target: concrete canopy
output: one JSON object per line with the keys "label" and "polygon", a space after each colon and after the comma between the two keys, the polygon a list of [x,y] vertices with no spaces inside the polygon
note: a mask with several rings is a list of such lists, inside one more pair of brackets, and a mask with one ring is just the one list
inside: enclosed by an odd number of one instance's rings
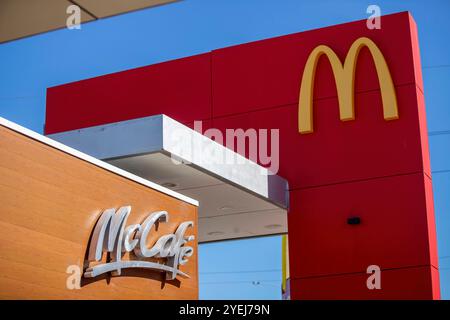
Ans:
{"label": "concrete canopy", "polygon": [[[204,242],[287,233],[288,182],[277,175],[270,174],[269,170],[253,162],[182,124],[164,115],[147,117],[49,135],[53,139],[125,170],[178,192],[199,201],[199,241]],[[235,159],[228,162],[223,159]]]}
{"label": "concrete canopy", "polygon": [[0,43],[14,40],[41,33],[66,27],[66,21],[68,17],[67,8],[72,5],[76,5],[80,8],[81,14],[81,23],[92,21],[132,11],[174,2],[179,0],[72,0],[0,0]]}

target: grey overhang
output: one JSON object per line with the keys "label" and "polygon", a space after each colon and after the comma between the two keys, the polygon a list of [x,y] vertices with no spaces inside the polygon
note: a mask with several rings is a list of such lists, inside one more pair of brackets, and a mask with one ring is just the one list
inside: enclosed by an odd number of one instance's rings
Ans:
{"label": "grey overhang", "polygon": [[[204,242],[275,234],[287,233],[288,182],[284,179],[272,173],[267,169],[247,159],[196,131],[164,115],[148,117],[102,125],[49,135],[53,139],[144,178],[167,187],[199,201],[199,241]],[[235,159],[229,163],[220,159]]]}

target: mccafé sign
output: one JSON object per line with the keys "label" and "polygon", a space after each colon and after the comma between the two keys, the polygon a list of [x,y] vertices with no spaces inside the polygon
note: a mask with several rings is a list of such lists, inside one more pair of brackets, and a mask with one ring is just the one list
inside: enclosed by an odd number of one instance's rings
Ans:
{"label": "mccaf\u00e9 sign", "polygon": [[[110,253],[111,262],[103,263],[87,268],[83,277],[90,278],[109,272],[115,275],[121,275],[121,270],[128,268],[139,268],[166,271],[167,279],[172,280],[179,275],[188,278],[190,276],[178,270],[178,266],[186,264],[194,251],[193,247],[184,245],[196,238],[192,235],[188,236],[185,235],[188,228],[193,227],[193,221],[188,221],[180,223],[175,232],[169,234],[161,235],[151,247],[148,246],[148,240],[153,229],[155,229],[157,224],[161,222],[168,222],[169,218],[168,212],[164,211],[159,211],[151,213],[141,224],[133,224],[126,227],[126,223],[131,211],[131,206],[124,206],[117,210],[113,208],[105,210],[100,217],[93,231],[90,244],[88,258],[89,262],[96,261],[101,261],[104,253]],[[122,260],[122,255],[127,252],[133,252],[138,259],[134,260]],[[163,258],[165,263],[143,260],[150,258]]]}
{"label": "mccaf\u00e9 sign", "polygon": [[394,85],[385,59],[379,48],[373,41],[366,37],[362,37],[354,41],[349,50],[343,64],[334,51],[329,47],[325,45],[320,45],[311,52],[307,60],[304,70],[301,83],[299,101],[298,124],[298,129],[301,134],[313,133],[313,101],[314,81],[318,60],[324,54],[328,59],[331,65],[335,80],[337,91],[339,106],[340,119],[343,121],[355,120],[354,101],[354,84],[357,61],[360,50],[364,47],[368,48],[373,59],[378,76],[381,93],[383,108],[384,120],[393,120],[398,119],[398,109]]}

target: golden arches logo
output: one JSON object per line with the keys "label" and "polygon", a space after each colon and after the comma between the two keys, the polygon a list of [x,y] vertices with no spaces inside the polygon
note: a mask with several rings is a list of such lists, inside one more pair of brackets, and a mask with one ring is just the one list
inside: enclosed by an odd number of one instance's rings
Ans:
{"label": "golden arches logo", "polygon": [[342,64],[339,58],[331,48],[325,45],[321,45],[315,48],[308,57],[304,70],[301,83],[299,100],[298,123],[298,129],[301,134],[304,134],[313,132],[313,102],[314,80],[318,61],[322,55],[326,55],[330,62],[335,79],[339,106],[340,119],[343,121],[355,120],[354,101],[354,87],[355,73],[357,61],[360,50],[364,47],[368,48],[373,58],[378,76],[383,106],[383,114],[385,120],[391,120],[398,119],[398,109],[394,85],[387,64],[383,55],[375,43],[367,37],[361,37],[354,42],[350,48],[345,59],[344,64]]}

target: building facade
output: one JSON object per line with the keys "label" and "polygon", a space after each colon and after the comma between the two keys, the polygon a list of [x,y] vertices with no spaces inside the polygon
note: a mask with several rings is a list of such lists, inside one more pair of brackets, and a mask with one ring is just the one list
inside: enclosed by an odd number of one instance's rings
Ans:
{"label": "building facade", "polygon": [[[383,17],[383,29],[369,29],[365,20],[225,48],[194,56],[54,87],[48,89],[45,133],[55,139],[61,134],[162,114],[194,129],[196,120],[202,122],[202,130],[217,129],[225,135],[227,129],[258,129],[279,130],[279,175],[288,181],[289,208],[288,221],[291,298],[296,299],[377,299],[438,299],[440,295],[432,187],[422,78],[416,25],[410,14],[405,12]],[[369,287],[367,270],[380,270],[382,281],[381,288]],[[235,151],[249,158],[249,149]],[[268,166],[259,157],[259,165]]]}

